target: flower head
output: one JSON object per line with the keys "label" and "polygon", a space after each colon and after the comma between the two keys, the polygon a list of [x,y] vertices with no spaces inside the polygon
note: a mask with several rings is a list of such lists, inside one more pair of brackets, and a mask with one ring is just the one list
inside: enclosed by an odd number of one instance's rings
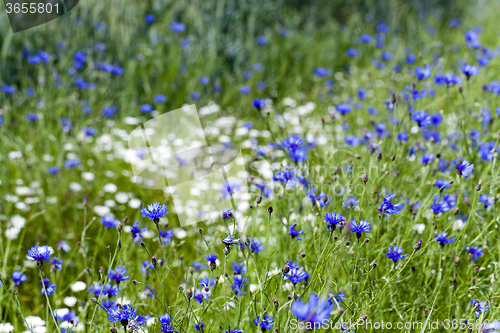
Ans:
{"label": "flower head", "polygon": [[450,238],[446,237],[449,235],[448,234],[447,232],[443,232],[435,235],[434,234],[434,238],[440,243],[440,246],[444,246],[446,244],[451,243],[455,241],[455,237]]}
{"label": "flower head", "polygon": [[263,316],[257,316],[253,321],[255,325],[259,327],[260,326],[263,332],[268,331],[266,330],[271,330],[274,324],[274,318],[273,318],[266,313],[265,312]]}
{"label": "flower head", "polygon": [[304,233],[304,230],[296,230],[297,224],[294,224],[290,226],[289,235],[290,235],[292,239],[302,240],[302,237],[298,236]]}
{"label": "flower head", "polygon": [[49,261],[52,253],[51,252],[48,246],[41,246],[35,245],[29,250],[28,251],[28,258],[33,259],[31,260],[37,261],[38,266],[42,266],[43,265],[43,261]]}
{"label": "flower head", "polygon": [[467,160],[460,161],[457,160],[453,161],[453,162],[456,167],[455,169],[456,169],[459,176],[462,176],[467,179],[474,169],[474,164],[470,164]]}
{"label": "flower head", "polygon": [[403,203],[394,204],[390,201],[395,197],[395,193],[390,193],[388,196],[384,197],[384,198],[383,202],[379,208],[379,212],[384,213],[388,217],[393,214],[399,214],[401,210],[402,210],[404,206]]}
{"label": "flower head", "polygon": [[283,280],[290,280],[294,285],[304,280],[308,280],[309,278],[309,274],[297,263],[288,261],[286,265],[290,268],[289,272],[283,275]]}
{"label": "flower head", "polygon": [[27,279],[26,275],[18,271],[14,271],[12,277],[13,282],[17,285],[17,286],[21,284],[21,282],[27,281]]}
{"label": "flower head", "polygon": [[154,223],[159,223],[160,218],[164,216],[168,213],[168,209],[164,203],[155,202],[145,207],[144,206],[141,210],[142,216],[150,218]]}
{"label": "flower head", "polygon": [[346,219],[342,214],[333,212],[327,212],[324,216],[324,220],[327,224],[327,228],[332,231],[334,231],[335,230],[337,226],[343,227],[344,223],[345,223]]}
{"label": "flower head", "polygon": [[358,239],[361,238],[363,232],[364,233],[369,233],[371,229],[371,223],[365,220],[360,220],[359,224],[358,222],[357,224],[356,219],[353,219],[351,222],[351,232],[356,233],[356,235]]}
{"label": "flower head", "polygon": [[129,321],[134,320],[135,322],[136,316],[136,312],[133,308],[132,305],[126,305],[118,306],[114,305],[114,306],[107,310],[108,318],[109,321],[113,323],[118,322],[124,327],[128,326]]}
{"label": "flower head", "polygon": [[403,248],[396,246],[389,246],[388,251],[386,254],[386,257],[393,260],[395,262],[394,263],[407,257],[407,254],[401,254],[404,252]]}
{"label": "flower head", "polygon": [[109,274],[109,278],[112,280],[115,280],[117,284],[118,284],[123,281],[130,279],[130,276],[126,275],[127,274],[127,270],[123,267],[116,267],[114,271],[112,268]]}
{"label": "flower head", "polygon": [[296,300],[292,305],[291,309],[291,313],[298,319],[304,322],[310,323],[315,327],[317,327],[313,325],[322,325],[324,321],[328,319],[334,309],[334,305],[329,302],[328,300],[320,301],[320,297],[314,294],[310,294],[308,303],[304,303],[301,299]]}
{"label": "flower head", "polygon": [[223,238],[222,243],[229,247],[230,246],[237,244],[239,244],[238,243],[240,239],[234,239],[235,236],[233,235],[228,235],[224,240]]}
{"label": "flower head", "polygon": [[42,279],[39,283],[43,285],[41,291],[44,296],[46,290],[48,296],[54,293],[56,289],[56,285],[54,284],[50,284],[50,280],[47,278]]}
{"label": "flower head", "polygon": [[473,255],[474,260],[477,260],[480,256],[484,254],[484,252],[482,248],[477,246],[470,246],[470,247],[466,249],[466,251]]}

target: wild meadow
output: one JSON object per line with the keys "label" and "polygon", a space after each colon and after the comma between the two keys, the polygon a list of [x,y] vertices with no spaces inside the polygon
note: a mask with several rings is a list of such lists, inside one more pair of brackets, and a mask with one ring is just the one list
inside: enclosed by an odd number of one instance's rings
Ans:
{"label": "wild meadow", "polygon": [[[498,0],[420,8],[393,1],[386,11],[370,5],[266,2],[206,1],[101,1],[84,1],[63,17],[32,29],[12,34],[5,12],[0,15],[0,332],[181,332],[354,332],[391,331],[414,332],[500,332],[498,212],[500,173],[498,155],[500,106]],[[145,155],[129,146],[129,133],[149,120],[190,105],[195,105],[207,141],[240,147],[244,161],[246,193],[234,208],[210,213],[199,224],[183,225],[174,204],[175,186],[152,189],[140,187],[131,165],[144,162]],[[243,183],[208,184],[216,190],[214,202],[229,198]]]}

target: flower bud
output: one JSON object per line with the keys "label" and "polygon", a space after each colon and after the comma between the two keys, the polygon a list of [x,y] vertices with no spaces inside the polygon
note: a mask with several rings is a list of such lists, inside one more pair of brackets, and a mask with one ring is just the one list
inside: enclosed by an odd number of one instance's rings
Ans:
{"label": "flower bud", "polygon": [[366,182],[367,184],[368,178],[368,177],[366,173],[362,176],[362,179],[365,184]]}
{"label": "flower bud", "polygon": [[271,215],[273,211],[273,207],[271,206],[269,206],[267,210],[270,215]]}

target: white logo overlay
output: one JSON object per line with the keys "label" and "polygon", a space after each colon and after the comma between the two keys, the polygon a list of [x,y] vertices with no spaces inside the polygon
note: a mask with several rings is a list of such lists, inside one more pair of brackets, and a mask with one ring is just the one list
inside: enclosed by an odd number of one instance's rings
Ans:
{"label": "white logo overlay", "polygon": [[248,176],[240,148],[232,143],[207,143],[195,105],[190,105],[163,114],[148,121],[139,126],[130,133],[128,140],[129,149],[133,151],[138,158],[131,163],[137,186],[148,189],[163,189],[165,193],[170,193],[173,199],[174,209],[182,226],[190,225],[204,220],[220,218],[224,212],[230,209],[234,212],[238,209],[238,205],[246,202],[249,196],[247,182]]}

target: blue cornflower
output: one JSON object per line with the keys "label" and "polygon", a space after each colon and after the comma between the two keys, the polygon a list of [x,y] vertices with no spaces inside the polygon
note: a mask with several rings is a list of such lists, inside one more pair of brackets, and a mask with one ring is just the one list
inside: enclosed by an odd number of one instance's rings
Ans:
{"label": "blue cornflower", "polygon": [[76,62],[82,63],[85,63],[87,59],[86,56],[86,54],[80,51],[78,51],[74,54],[73,59]]}
{"label": "blue cornflower", "polygon": [[357,206],[357,198],[353,196],[347,198],[345,203],[344,206],[346,208],[353,208]]}
{"label": "blue cornflower", "polygon": [[56,290],[56,285],[54,284],[50,284],[50,280],[47,278],[42,279],[39,283],[43,285],[41,291],[44,296],[45,294],[45,289],[47,293],[47,295],[49,295],[53,294]]}
{"label": "blue cornflower", "polygon": [[304,230],[296,230],[297,224],[294,224],[290,226],[289,234],[293,240],[295,238],[300,241],[303,238],[298,235],[304,234]]}
{"label": "blue cornflower", "polygon": [[22,282],[27,281],[27,276],[18,271],[14,271],[12,275],[12,280],[16,286],[20,285]]}
{"label": "blue cornflower", "polygon": [[201,270],[208,268],[206,267],[208,266],[198,262],[193,262],[191,265],[194,269],[198,271]]}
{"label": "blue cornflower", "polygon": [[489,304],[488,306],[485,301],[481,302],[478,301],[474,299],[473,298],[470,302],[471,305],[476,308],[475,312],[475,316],[478,318],[480,317],[482,313],[488,312],[489,308]]}
{"label": "blue cornflower", "polygon": [[442,179],[437,179],[433,185],[442,191],[443,190],[451,187],[451,185],[449,181]]}
{"label": "blue cornflower", "polygon": [[320,297],[313,293],[309,297],[309,302],[305,303],[300,299],[296,300],[292,305],[290,310],[293,315],[298,319],[304,322],[310,323],[311,327],[315,327],[318,325],[323,325],[326,320],[330,317],[334,309],[334,305],[330,304],[329,300],[325,300],[320,302]]}
{"label": "blue cornflower", "polygon": [[378,209],[380,213],[384,213],[388,217],[393,214],[399,214],[401,210],[402,210],[404,206],[403,203],[399,203],[394,205],[391,201],[395,196],[395,194],[391,192],[388,196],[384,197],[384,199],[381,205]]}
{"label": "blue cornflower", "polygon": [[340,307],[344,300],[345,296],[346,296],[344,292],[340,292],[339,294],[335,294],[331,292],[329,294],[329,300],[330,304],[334,304]]}
{"label": "blue cornflower", "polygon": [[151,261],[147,260],[146,260],[142,262],[141,272],[144,273],[146,273],[149,269],[153,269],[155,268],[154,265],[151,264]]}
{"label": "blue cornflower", "polygon": [[27,114],[26,113],[25,118],[30,121],[35,121],[39,119],[39,116],[37,114],[33,113],[34,114]]}
{"label": "blue cornflower", "polygon": [[70,131],[73,127],[73,125],[71,123],[70,119],[62,117],[60,118],[60,122],[62,126],[63,131],[66,133]]}
{"label": "blue cornflower", "polygon": [[247,86],[242,86],[240,89],[240,93],[245,95],[250,94],[251,90],[251,88]]}
{"label": "blue cornflower", "polygon": [[263,246],[261,241],[260,241],[255,238],[250,238],[249,241],[250,251],[256,253],[258,253],[264,251],[265,247]]}
{"label": "blue cornflower", "polygon": [[394,263],[407,257],[407,254],[401,254],[404,252],[403,248],[396,246],[389,246],[388,251],[386,254],[386,257],[394,261]]}
{"label": "blue cornflower", "polygon": [[216,262],[218,258],[216,254],[210,254],[206,256],[205,255],[206,260],[210,263],[214,263]]}
{"label": "blue cornflower", "polygon": [[411,119],[412,121],[416,121],[419,127],[424,127],[431,124],[431,117],[424,111],[417,111],[412,114]]}
{"label": "blue cornflower", "polygon": [[408,137],[407,133],[403,132],[399,132],[401,133],[398,133],[397,140],[401,142],[406,142],[408,141]]}
{"label": "blue cornflower", "polygon": [[239,263],[235,262],[232,263],[233,270],[233,274],[237,275],[235,274],[243,275],[246,273],[247,269],[246,264],[243,262]]}
{"label": "blue cornflower", "polygon": [[443,213],[444,213],[450,210],[450,205],[444,200],[440,200],[440,196],[436,195],[433,200],[433,204],[431,206],[432,211],[433,209],[434,214]]}
{"label": "blue cornflower", "polygon": [[43,261],[49,261],[52,253],[47,245],[43,246],[34,245],[29,251],[28,249],[28,258],[33,259],[31,260],[37,261],[37,266],[41,266],[43,265]]}
{"label": "blue cornflower", "polygon": [[484,252],[482,248],[477,246],[471,246],[468,248],[466,248],[466,251],[472,254],[475,261],[476,260],[480,257],[478,256],[480,256],[484,254]]}
{"label": "blue cornflower", "polygon": [[74,168],[75,167],[79,165],[81,161],[77,158],[75,158],[73,159],[65,160],[64,165],[66,169]]}
{"label": "blue cornflower", "polygon": [[201,77],[200,76],[199,81],[202,85],[207,85],[209,83],[209,79],[206,77]]}
{"label": "blue cornflower", "polygon": [[228,235],[224,240],[223,238],[222,243],[229,247],[233,245],[238,244],[238,243],[240,239],[232,239],[236,236],[232,235]]}
{"label": "blue cornflower", "polygon": [[119,322],[122,326],[126,327],[128,324],[130,320],[131,320],[135,321],[136,317],[136,312],[133,308],[131,304],[128,305],[114,306],[107,310],[108,318],[109,321],[113,323],[115,322]]}
{"label": "blue cornflower", "polygon": [[353,219],[351,222],[351,232],[355,232],[358,239],[361,238],[363,232],[368,233],[370,232],[372,225],[371,227],[371,223],[365,220],[360,220],[359,224],[358,222],[357,224],[356,219]]}
{"label": "blue cornflower", "polygon": [[106,215],[101,217],[101,222],[106,228],[115,227],[117,226],[120,221],[115,219],[113,215]]}
{"label": "blue cornflower", "polygon": [[160,228],[160,237],[162,241],[163,244],[166,245],[173,239],[174,234],[173,230],[169,229],[170,230],[161,230]]}
{"label": "blue cornflower", "polygon": [[52,175],[54,175],[58,173],[59,171],[59,167],[55,166],[54,166],[47,168],[47,171],[46,169],[47,173],[48,173]]}
{"label": "blue cornflower", "polygon": [[285,171],[277,171],[273,178],[274,181],[278,181],[283,182],[286,186],[288,188],[296,186],[299,182],[299,178],[297,176],[297,172],[295,168],[290,168],[290,166],[286,166],[286,167]]}
{"label": "blue cornflower", "polygon": [[325,77],[330,75],[331,73],[331,69],[323,68],[315,68],[314,70],[314,74],[319,77]]}
{"label": "blue cornflower", "polygon": [[51,267],[52,266],[57,270],[61,270],[62,268],[62,266],[63,260],[58,258],[59,257],[55,257],[50,260]]}
{"label": "blue cornflower", "polygon": [[234,218],[234,214],[231,209],[225,209],[222,213],[222,218],[225,220],[229,219],[233,219]]}
{"label": "blue cornflower", "polygon": [[231,330],[229,331],[224,332],[226,333],[244,333],[244,331],[242,330]]}
{"label": "blue cornflower", "polygon": [[1,90],[6,94],[13,94],[15,91],[15,87],[13,86],[9,86],[4,84],[4,85],[1,86]]}
{"label": "blue cornflower", "polygon": [[200,289],[196,289],[194,294],[194,298],[198,303],[202,303],[204,300],[207,301],[209,300],[209,295],[208,293],[203,291]]}
{"label": "blue cornflower", "polygon": [[481,196],[480,194],[479,201],[481,203],[483,203],[483,207],[486,208],[493,205],[495,202],[494,197],[486,194],[482,194]]}
{"label": "blue cornflower", "polygon": [[140,104],[139,110],[144,113],[149,113],[153,111],[153,106],[150,104],[142,104],[141,106]]}
{"label": "blue cornflower", "polygon": [[155,224],[159,223],[160,218],[164,216],[168,213],[168,209],[164,203],[155,202],[145,207],[144,206],[141,210],[142,216],[150,218]]}
{"label": "blue cornflower", "polygon": [[457,173],[460,175],[458,176],[463,176],[467,179],[474,169],[474,164],[470,164],[467,160],[464,160],[460,162],[459,160],[454,160],[453,163],[456,167]]}
{"label": "blue cornflower", "polygon": [[231,289],[233,290],[236,296],[241,295],[245,295],[245,291],[247,284],[248,280],[249,279],[241,275],[235,275],[234,278],[232,286],[231,284]]}
{"label": "blue cornflower", "polygon": [[416,60],[416,56],[413,54],[409,54],[406,58],[406,60],[405,58],[407,64],[410,65],[414,64]]}
{"label": "blue cornflower", "polygon": [[155,16],[153,14],[149,14],[144,17],[145,22],[150,24],[154,22],[155,20]]}
{"label": "blue cornflower", "polygon": [[421,158],[421,162],[424,164],[428,164],[434,161],[435,157],[433,154],[429,153],[425,153]]}
{"label": "blue cornflower", "polygon": [[297,263],[289,261],[285,265],[289,267],[289,271],[283,275],[283,280],[290,280],[294,285],[304,280],[306,280],[310,277],[308,273]]}
{"label": "blue cornflower", "polygon": [[72,249],[71,248],[67,243],[67,241],[61,240],[59,241],[58,242],[58,249],[61,250],[66,251],[64,252],[68,252]]}
{"label": "blue cornflower", "polygon": [[361,142],[359,138],[357,136],[353,135],[347,135],[344,137],[344,141],[346,145],[351,146],[357,146]]}
{"label": "blue cornflower", "polygon": [[106,296],[109,298],[116,296],[119,294],[120,287],[117,285],[113,285],[109,283],[108,283],[104,285],[100,285],[90,286],[89,288],[89,292],[93,295],[97,297],[102,296],[100,295]]}
{"label": "blue cornflower", "polygon": [[140,223],[139,221],[135,221],[133,225],[131,229],[130,228],[130,233],[135,242],[140,243],[143,237],[142,233],[148,230],[146,229],[148,228],[139,228]]}
{"label": "blue cornflower", "polygon": [[434,237],[440,244],[442,247],[446,244],[451,243],[455,241],[455,237],[449,238],[447,238],[448,234],[447,232],[443,232],[441,233],[435,234]]}
{"label": "blue cornflower", "polygon": [[176,22],[171,24],[171,29],[175,32],[183,32],[185,29],[186,28],[184,24],[179,22]]}
{"label": "blue cornflower", "polygon": [[316,144],[315,143],[309,144],[311,143],[304,143],[304,140],[298,134],[294,134],[290,136],[285,138],[279,143],[279,147],[287,151],[290,158],[291,158],[296,162],[302,161],[307,159],[307,151],[311,146]]}
{"label": "blue cornflower", "polygon": [[82,129],[81,127],[81,130],[87,137],[92,136],[96,134],[96,129],[91,128],[87,127],[83,127]]}
{"label": "blue cornflower", "polygon": [[358,96],[359,99],[361,100],[365,100],[366,98],[366,89],[362,87],[360,88],[359,88],[357,92]]}
{"label": "blue cornflower", "polygon": [[197,331],[202,331],[205,325],[206,324],[200,323],[199,324],[195,324],[194,327]]}
{"label": "blue cornflower", "polygon": [[153,96],[153,98],[154,102],[159,103],[163,103],[167,101],[167,97],[165,95],[159,94],[157,94]]}
{"label": "blue cornflower", "polygon": [[468,64],[469,63],[463,63],[461,67],[462,72],[465,74],[467,79],[470,79],[471,76],[474,76],[478,74],[479,73],[479,69],[477,66]]}
{"label": "blue cornflower", "polygon": [[111,280],[115,280],[117,284],[118,284],[123,281],[130,279],[130,276],[126,275],[127,274],[127,270],[123,267],[119,267],[121,266],[117,267],[116,266],[115,270],[111,269],[111,271],[109,273],[109,277]]}
{"label": "blue cornflower", "polygon": [[262,45],[266,45],[267,43],[267,38],[263,36],[259,36],[261,37],[257,37],[256,42],[257,40],[257,44]]}
{"label": "blue cornflower", "polygon": [[461,85],[462,83],[462,79],[460,76],[452,74],[451,74],[446,77],[446,84],[449,85]]}
{"label": "blue cornflower", "polygon": [[227,180],[229,181],[225,181],[222,185],[222,189],[219,192],[221,193],[223,197],[227,199],[231,198],[234,193],[234,191],[238,191],[241,187],[241,184],[237,184],[232,180]]}
{"label": "blue cornflower", "polygon": [[[257,316],[257,318],[254,318],[253,323],[258,327],[260,326],[262,331],[264,332],[268,330],[271,330],[274,324],[274,319],[265,313],[264,314],[263,316]],[[264,311],[266,310],[265,308]]]}
{"label": "blue cornflower", "polygon": [[392,54],[389,52],[382,52],[380,56],[381,60],[384,61],[390,61],[392,58]]}
{"label": "blue cornflower", "polygon": [[354,48],[349,48],[351,49],[347,49],[346,52],[347,56],[352,57],[358,56],[359,52],[358,50]]}
{"label": "blue cornflower", "polygon": [[370,35],[366,34],[362,34],[360,37],[360,39],[362,42],[367,44],[371,42],[372,41],[372,37]]}
{"label": "blue cornflower", "polygon": [[329,212],[327,212],[324,216],[324,220],[327,224],[327,228],[331,231],[333,232],[336,228],[338,226],[342,228],[345,223],[346,219],[341,213]]}
{"label": "blue cornflower", "polygon": [[337,105],[336,106],[336,110],[343,115],[344,115],[352,111],[352,106],[348,104],[344,103],[342,103]]}
{"label": "blue cornflower", "polygon": [[253,101],[252,106],[259,110],[263,108],[265,105],[265,101],[264,99],[260,99],[260,100],[257,98],[256,97]]}
{"label": "blue cornflower", "polygon": [[427,65],[423,68],[417,66],[415,69],[415,71],[417,78],[417,80],[421,80],[429,78],[431,74],[432,70],[431,66],[429,65]]}
{"label": "blue cornflower", "polygon": [[215,279],[213,278],[209,279],[208,277],[204,277],[199,280],[199,285],[205,288],[208,288],[214,285],[215,285]]}

